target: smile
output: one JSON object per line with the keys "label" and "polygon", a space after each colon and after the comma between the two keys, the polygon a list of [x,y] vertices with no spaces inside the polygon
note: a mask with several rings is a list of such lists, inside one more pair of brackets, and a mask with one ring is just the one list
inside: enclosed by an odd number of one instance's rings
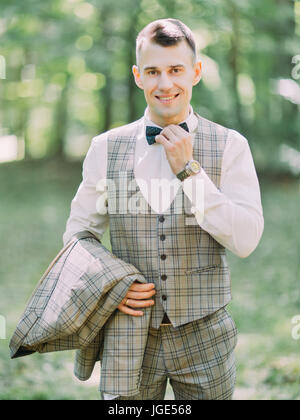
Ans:
{"label": "smile", "polygon": [[166,97],[168,96],[162,97],[156,96],[156,97],[160,102],[165,103],[170,103],[180,95],[178,94],[171,96]]}

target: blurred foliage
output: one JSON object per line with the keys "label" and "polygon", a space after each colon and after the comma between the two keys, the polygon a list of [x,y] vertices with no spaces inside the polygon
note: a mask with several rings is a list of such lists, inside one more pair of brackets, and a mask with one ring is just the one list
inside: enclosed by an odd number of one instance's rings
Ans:
{"label": "blurred foliage", "polygon": [[[77,383],[72,376],[73,352],[65,352],[39,355],[13,360],[9,359],[8,341],[36,283],[62,245],[62,237],[71,202],[81,180],[81,163],[69,162],[57,158],[82,158],[86,152],[92,137],[112,127],[124,124],[142,116],[146,105],[142,91],[136,87],[131,71],[135,58],[135,39],[138,32],[152,20],[168,17],[178,18],[188,25],[195,34],[203,67],[203,79],[193,90],[192,104],[195,110],[205,117],[241,132],[249,141],[257,170],[282,174],[289,169],[288,163],[293,161],[296,174],[300,172],[299,154],[300,144],[299,102],[295,100],[300,78],[300,1],[284,0],[141,0],[52,0],[36,1],[0,0],[0,135],[15,135],[25,141],[25,161],[0,165],[0,195],[3,199],[0,208],[0,235],[3,241],[0,257],[0,314],[5,316],[7,323],[7,340],[0,340],[0,399],[98,399],[98,370],[89,383]],[[263,238],[255,252],[246,259],[240,259],[229,253],[229,262],[232,269],[233,299],[230,308],[240,333],[236,354],[238,369],[235,399],[300,399],[299,342],[291,338],[291,318],[300,311],[299,272],[299,237],[297,231],[299,200],[299,183],[285,181],[281,174],[281,183],[273,184],[261,178],[265,226]],[[281,145],[287,146],[285,164],[280,157]],[[287,81],[285,90],[278,92],[279,80]]]}
{"label": "blurred foliage", "polygon": [[24,3],[13,0],[0,0],[0,56],[5,58],[6,78],[0,79],[0,126],[3,134],[13,134],[25,139],[25,159],[53,156],[71,156],[81,158],[86,152],[92,137],[108,129],[137,119],[143,114],[145,106],[143,92],[135,86],[131,68],[135,61],[135,39],[138,32],[151,21],[159,18],[172,17],[180,19],[190,27],[195,34],[199,50],[199,55],[203,62],[203,80],[194,88],[192,103],[195,110],[205,117],[241,132],[249,141],[258,170],[285,171],[285,166],[280,163],[280,145],[285,144],[299,150],[300,142],[299,104],[276,90],[279,79],[292,80],[299,89],[300,72],[295,71],[299,51],[300,19],[300,2],[289,0],[192,0],[188,2],[184,0],[65,0],[28,0]]}

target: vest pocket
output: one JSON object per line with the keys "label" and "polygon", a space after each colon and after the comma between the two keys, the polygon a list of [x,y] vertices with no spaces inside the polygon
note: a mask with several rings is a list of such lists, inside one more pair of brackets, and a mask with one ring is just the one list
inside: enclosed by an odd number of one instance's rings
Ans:
{"label": "vest pocket", "polygon": [[210,265],[203,267],[197,268],[192,270],[188,270],[184,273],[188,274],[192,274],[196,273],[205,272],[218,268],[222,267],[221,266],[220,264],[213,264],[215,265]]}

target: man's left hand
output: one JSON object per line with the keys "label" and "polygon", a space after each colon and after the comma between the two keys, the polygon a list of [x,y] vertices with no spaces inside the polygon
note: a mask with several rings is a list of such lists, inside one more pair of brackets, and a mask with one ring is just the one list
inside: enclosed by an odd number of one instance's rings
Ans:
{"label": "man's left hand", "polygon": [[178,125],[169,125],[163,129],[159,135],[157,135],[155,139],[157,143],[159,143],[163,145],[165,149],[166,155],[172,170],[175,175],[184,169],[187,162],[193,158],[192,138],[191,134]]}

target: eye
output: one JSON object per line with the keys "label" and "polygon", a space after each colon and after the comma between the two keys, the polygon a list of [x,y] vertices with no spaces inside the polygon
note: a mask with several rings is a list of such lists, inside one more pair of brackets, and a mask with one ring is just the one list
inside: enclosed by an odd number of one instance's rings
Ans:
{"label": "eye", "polygon": [[149,75],[153,75],[157,73],[158,72],[154,70],[150,70],[148,73]]}
{"label": "eye", "polygon": [[178,68],[174,68],[173,71],[174,73],[178,73],[182,70]]}

